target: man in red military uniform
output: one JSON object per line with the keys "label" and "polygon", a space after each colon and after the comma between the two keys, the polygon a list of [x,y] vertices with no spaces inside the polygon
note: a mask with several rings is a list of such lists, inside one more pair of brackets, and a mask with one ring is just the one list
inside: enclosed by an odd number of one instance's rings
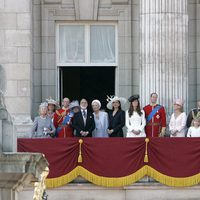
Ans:
{"label": "man in red military uniform", "polygon": [[64,98],[62,102],[63,107],[55,112],[54,117],[54,125],[56,128],[56,137],[63,138],[69,137],[73,137],[73,129],[71,123],[72,117],[73,117],[72,113],[71,113],[69,108],[70,100],[68,98]]}
{"label": "man in red military uniform", "polygon": [[144,109],[146,120],[146,122],[147,120],[145,130],[147,138],[148,137],[157,137],[164,136],[166,127],[166,115],[164,107],[158,104],[157,105],[157,100],[158,96],[157,93],[152,93],[150,96],[150,104],[145,106],[143,109]]}

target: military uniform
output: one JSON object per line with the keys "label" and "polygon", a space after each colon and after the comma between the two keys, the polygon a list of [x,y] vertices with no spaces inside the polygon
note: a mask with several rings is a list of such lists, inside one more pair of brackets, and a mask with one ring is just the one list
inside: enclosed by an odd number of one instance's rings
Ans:
{"label": "military uniform", "polygon": [[[166,126],[166,115],[165,110],[163,106],[161,106],[161,107],[154,115],[151,119],[146,125],[145,130],[147,138],[148,137],[158,137],[160,135],[162,128],[165,128]],[[154,105],[153,106],[149,104],[143,108],[145,112],[145,117],[147,118],[152,111],[158,104]]]}
{"label": "military uniform", "polygon": [[[73,133],[73,129],[71,123],[72,116],[70,116],[71,113],[69,109],[63,108],[62,109],[56,110],[55,114],[54,115],[54,125],[56,128],[56,136],[59,137],[64,138],[68,137],[72,137],[74,136]],[[68,117],[68,119],[67,123],[63,123],[66,117]]]}

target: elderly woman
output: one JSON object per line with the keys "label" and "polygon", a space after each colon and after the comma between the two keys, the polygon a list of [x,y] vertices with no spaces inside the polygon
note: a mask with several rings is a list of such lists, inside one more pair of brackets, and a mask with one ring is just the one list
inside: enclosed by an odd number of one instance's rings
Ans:
{"label": "elderly woman", "polygon": [[39,107],[39,116],[35,117],[31,132],[32,133],[32,137],[41,138],[46,138],[52,136],[54,136],[55,132],[55,128],[53,124],[52,119],[47,115],[48,111],[48,107],[47,109],[48,104],[46,103],[42,103]]}
{"label": "elderly woman", "polygon": [[176,99],[174,102],[174,112],[171,117],[170,119],[169,128],[170,133],[170,137],[185,137],[186,133],[186,123],[187,117],[185,112],[183,112],[183,100],[181,99]]}
{"label": "elderly woman", "polygon": [[94,112],[93,112],[95,124],[95,128],[92,134],[92,137],[109,137],[108,132],[107,134],[108,122],[108,114],[106,112],[102,111],[100,111],[101,106],[101,102],[98,100],[93,100],[91,104],[92,106],[92,108]]}
{"label": "elderly woman", "polygon": [[125,111],[122,110],[121,107],[122,106],[126,103],[126,99],[122,97],[119,97],[115,96],[113,97],[108,99],[109,101],[107,105],[107,107],[110,111],[111,110],[108,115],[109,116],[109,120],[108,133],[110,137],[123,137],[123,132],[122,128],[124,127],[125,123]]}
{"label": "elderly woman", "polygon": [[126,121],[127,133],[127,137],[146,137],[146,135],[144,129],[146,122],[144,110],[141,110],[140,105],[139,99],[139,95],[133,95],[128,99],[130,103],[130,107],[129,108],[126,112]]}

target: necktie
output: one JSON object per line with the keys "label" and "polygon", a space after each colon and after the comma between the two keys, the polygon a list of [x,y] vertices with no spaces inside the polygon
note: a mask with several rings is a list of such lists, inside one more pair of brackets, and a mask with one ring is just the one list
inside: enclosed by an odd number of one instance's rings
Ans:
{"label": "necktie", "polygon": [[84,126],[86,125],[86,119],[87,115],[86,117],[86,112],[87,111],[83,110],[83,114]]}
{"label": "necktie", "polygon": [[86,112],[87,111],[83,110],[83,116],[86,120]]}

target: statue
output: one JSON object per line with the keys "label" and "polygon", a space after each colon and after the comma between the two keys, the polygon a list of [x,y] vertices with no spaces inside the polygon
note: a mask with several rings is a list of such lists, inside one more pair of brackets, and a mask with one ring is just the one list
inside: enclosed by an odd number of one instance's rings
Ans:
{"label": "statue", "polygon": [[5,72],[4,68],[0,65],[0,120],[3,120],[8,119],[8,113],[6,109],[5,103],[4,96],[6,89],[6,81]]}
{"label": "statue", "polygon": [[47,166],[44,171],[41,173],[39,181],[34,183],[34,193],[33,200],[47,200],[48,194],[47,196],[46,189],[45,181],[49,173],[49,169]]}
{"label": "statue", "polygon": [[15,132],[15,129],[13,124],[12,119],[6,108],[5,102],[4,99],[4,95],[6,91],[6,77],[4,68],[0,65],[0,122],[1,120],[0,127],[0,152],[15,152],[17,149],[17,140]]}

